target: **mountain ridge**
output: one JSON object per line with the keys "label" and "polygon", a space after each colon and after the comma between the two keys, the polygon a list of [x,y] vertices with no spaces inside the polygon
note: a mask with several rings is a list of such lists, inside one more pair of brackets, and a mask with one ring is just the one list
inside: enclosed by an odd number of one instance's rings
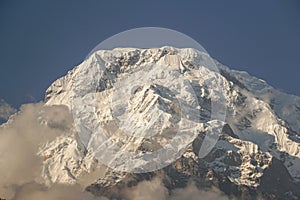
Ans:
{"label": "mountain ridge", "polygon": [[[172,162],[155,171],[140,174],[116,172],[108,168],[105,175],[87,186],[87,190],[96,195],[104,195],[110,198],[121,198],[119,193],[126,186],[134,185],[144,180],[149,180],[156,176],[161,175],[165,186],[169,191],[183,187],[191,180],[195,181],[196,185],[199,189],[207,187],[216,186],[227,194],[246,199],[256,198],[260,195],[267,199],[288,199],[292,198],[299,199],[300,167],[300,110],[300,98],[277,91],[262,80],[251,76],[247,73],[231,70],[214,59],[219,72],[205,66],[211,64],[206,54],[193,49],[179,49],[171,47],[149,49],[121,48],[110,50],[99,50],[64,76],[53,83],[46,91],[45,100],[46,106],[65,105],[71,110],[75,99],[81,97],[85,103],[92,98],[97,120],[90,120],[88,113],[92,107],[87,107],[87,111],[80,116],[91,125],[101,125],[110,138],[120,146],[120,151],[125,151],[143,153],[148,151],[152,152],[163,147],[170,138],[174,138],[174,130],[178,129],[181,121],[189,112],[191,119],[186,118],[190,125],[197,124],[197,128],[189,131],[196,131],[186,148],[178,149],[182,154]],[[60,137],[44,146],[39,150],[39,155],[45,158],[43,162],[43,176],[47,184],[59,183],[74,184],[82,173],[92,173],[96,168],[98,161],[86,147],[91,141],[76,137],[76,130],[74,136]],[[214,77],[219,77],[223,85],[222,92],[226,100],[227,114],[225,120],[212,124],[208,123],[212,114],[211,99],[216,95]],[[206,135],[220,125],[223,126],[220,136],[209,154],[200,159],[198,154]],[[136,83],[142,87],[135,87],[128,97],[122,92],[127,83]],[[144,85],[146,81],[145,74],[151,79],[151,75],[158,77],[156,84]],[[134,165],[128,164],[128,166],[142,166],[151,169],[151,162],[142,164],[142,159]],[[169,92],[166,88],[174,88],[181,85],[180,95]],[[124,106],[132,106],[129,115],[117,108]],[[187,102],[191,109],[184,111],[180,111],[180,104]],[[282,169],[276,184],[272,177],[276,175],[276,168]],[[87,131],[85,135],[93,139],[93,131]],[[151,71],[154,63],[162,67]],[[177,82],[160,81],[167,77]],[[58,158],[72,161],[57,163]],[[156,122],[149,122],[158,116],[162,117]],[[123,132],[137,131],[130,136]],[[202,122],[194,121],[199,115]],[[153,136],[151,131],[160,134]],[[150,127],[143,129],[146,123]],[[87,82],[94,87],[89,88]],[[290,187],[281,187],[286,184]],[[100,77],[99,83],[96,77]],[[136,135],[142,131],[142,135]],[[195,104],[196,100],[200,107]],[[163,84],[169,86],[164,88]],[[273,188],[269,186],[272,182]],[[163,127],[162,131],[157,130]],[[128,99],[129,104],[125,104]]]}

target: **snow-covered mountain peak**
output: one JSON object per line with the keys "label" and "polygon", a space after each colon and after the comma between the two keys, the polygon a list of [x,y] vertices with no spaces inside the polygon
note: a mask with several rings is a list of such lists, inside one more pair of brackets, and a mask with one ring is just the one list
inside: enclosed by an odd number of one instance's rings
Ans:
{"label": "snow-covered mountain peak", "polygon": [[[163,158],[159,156],[152,160],[144,159],[148,152],[154,152],[165,146],[176,137],[177,130],[184,130],[187,137],[184,143],[174,143],[179,153],[174,158],[167,160],[158,171],[164,173],[167,180],[173,180],[171,188],[177,188],[176,179],[183,174],[187,177],[198,180],[200,185],[204,183],[213,184],[213,179],[220,183],[223,179],[231,188],[239,185],[240,189],[235,190],[259,191],[267,193],[279,193],[275,191],[283,190],[288,194],[299,195],[294,189],[300,181],[300,98],[280,92],[274,89],[265,82],[246,73],[233,70],[210,58],[207,54],[190,48],[182,49],[170,47],[148,49],[122,48],[111,50],[101,50],[96,52],[66,75],[53,83],[47,90],[45,100],[47,106],[56,105],[66,105],[73,112],[74,120],[85,124],[84,138],[57,139],[54,143],[44,147],[39,153],[43,155],[59,143],[70,144],[65,146],[75,152],[84,145],[88,150],[84,153],[68,154],[63,160],[74,158],[74,162],[66,162],[54,163],[62,153],[58,153],[43,162],[47,173],[44,177],[49,180],[59,182],[72,183],[80,176],[80,172],[93,170],[95,165],[91,163],[97,160],[88,149],[89,145],[99,144],[99,139],[91,128],[100,127],[112,143],[105,143],[107,149],[117,149],[111,155],[109,167],[122,165],[142,169],[152,169],[153,161],[160,165]],[[112,192],[114,187],[118,188],[120,183],[125,183],[128,179],[143,180],[143,175],[133,175],[115,172],[108,170],[105,177],[94,182],[88,189],[95,194],[103,190]],[[276,168],[284,169],[279,178],[285,181],[289,187],[271,189],[265,185],[270,182],[269,177],[276,175]],[[216,139],[216,145],[213,141],[207,146],[209,154],[203,158],[198,156],[201,147],[207,145],[206,136],[212,134],[208,138],[212,140]],[[87,162],[83,171],[81,165],[73,164],[77,161]],[[76,171],[70,170],[66,173],[58,170],[65,167]],[[116,152],[134,152],[132,157],[127,154]],[[122,156],[126,156],[127,160],[121,160]],[[227,110],[223,110],[223,102]],[[221,85],[221,89],[215,89]]]}

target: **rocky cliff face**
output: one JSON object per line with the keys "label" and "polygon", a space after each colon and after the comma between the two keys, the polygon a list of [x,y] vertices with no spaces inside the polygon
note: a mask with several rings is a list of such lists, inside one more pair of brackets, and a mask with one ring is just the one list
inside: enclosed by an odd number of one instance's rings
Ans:
{"label": "rocky cliff face", "polygon": [[[104,177],[98,177],[85,189],[97,195],[102,195],[112,198],[119,198],[124,188],[133,186],[144,180],[149,180],[157,176],[161,177],[165,186],[169,191],[186,186],[190,181],[194,181],[198,189],[216,186],[227,194],[244,199],[249,199],[262,197],[266,199],[300,199],[300,98],[277,91],[263,81],[243,72],[232,70],[214,60],[219,73],[211,68],[207,55],[192,49],[179,49],[171,47],[164,47],[156,49],[134,49],[130,48],[98,51],[63,77],[54,82],[47,90],[45,99],[46,105],[67,105],[74,115],[75,122],[84,124],[88,127],[101,127],[101,130],[113,144],[108,143],[104,150],[117,144],[118,152],[134,152],[134,164],[121,158],[127,154],[111,155],[110,166],[122,166],[128,169],[144,168],[144,173],[130,173],[135,171],[107,168]],[[99,156],[103,151],[96,154],[92,150],[98,139],[93,130],[73,129],[74,136],[60,137],[42,147],[38,154],[44,158],[43,176],[47,185],[56,182],[72,184],[83,174],[92,173],[100,163]],[[148,152],[158,151],[176,136],[177,130],[185,130],[182,135],[189,136],[182,147],[176,142],[178,154],[170,162],[166,161],[156,170],[145,170],[152,168],[153,161],[143,159]],[[226,118],[211,121],[213,109],[212,98],[218,97],[217,92],[222,92],[226,109]],[[206,145],[205,136],[222,127],[217,142],[209,153],[203,157],[198,155],[202,146]],[[86,107],[78,109],[78,96],[81,104],[93,98],[91,108],[87,102]],[[214,77],[218,78],[222,86],[221,90],[216,91]],[[96,113],[94,117],[90,118],[90,112]],[[158,157],[160,165],[164,158]]]}

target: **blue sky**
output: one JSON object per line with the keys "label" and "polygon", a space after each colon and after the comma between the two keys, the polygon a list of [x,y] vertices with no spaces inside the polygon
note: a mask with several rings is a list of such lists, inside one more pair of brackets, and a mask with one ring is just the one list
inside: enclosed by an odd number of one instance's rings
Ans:
{"label": "blue sky", "polygon": [[0,0],[0,99],[4,99],[16,107],[23,103],[42,100],[46,89],[53,81],[62,76],[85,58],[88,53],[100,42],[113,35],[131,28],[150,26],[170,28],[188,35],[200,43],[212,56],[231,68],[248,71],[249,73],[265,80],[274,87],[292,94],[300,95],[299,61],[300,35],[300,1],[296,0],[232,1],[234,0],[220,1],[211,0],[203,1],[138,1],[130,0],[126,1],[114,0],[101,1],[97,0],[91,1],[58,1],[28,0],[24,1]]}

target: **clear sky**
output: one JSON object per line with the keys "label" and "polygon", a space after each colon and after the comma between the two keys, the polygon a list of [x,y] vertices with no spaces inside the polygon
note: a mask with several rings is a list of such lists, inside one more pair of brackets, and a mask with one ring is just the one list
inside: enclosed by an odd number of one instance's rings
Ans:
{"label": "clear sky", "polygon": [[170,28],[186,34],[198,41],[212,56],[224,64],[235,69],[248,71],[249,73],[265,80],[274,87],[292,94],[300,95],[299,59],[300,47],[300,0],[253,0],[249,1],[231,0],[208,0],[204,1],[198,0],[162,1],[126,0],[63,1],[25,0],[27,1],[0,0],[0,98],[16,106],[26,102],[42,100],[46,89],[53,81],[62,76],[85,58],[88,53],[100,42],[113,35],[131,28],[150,26]]}

